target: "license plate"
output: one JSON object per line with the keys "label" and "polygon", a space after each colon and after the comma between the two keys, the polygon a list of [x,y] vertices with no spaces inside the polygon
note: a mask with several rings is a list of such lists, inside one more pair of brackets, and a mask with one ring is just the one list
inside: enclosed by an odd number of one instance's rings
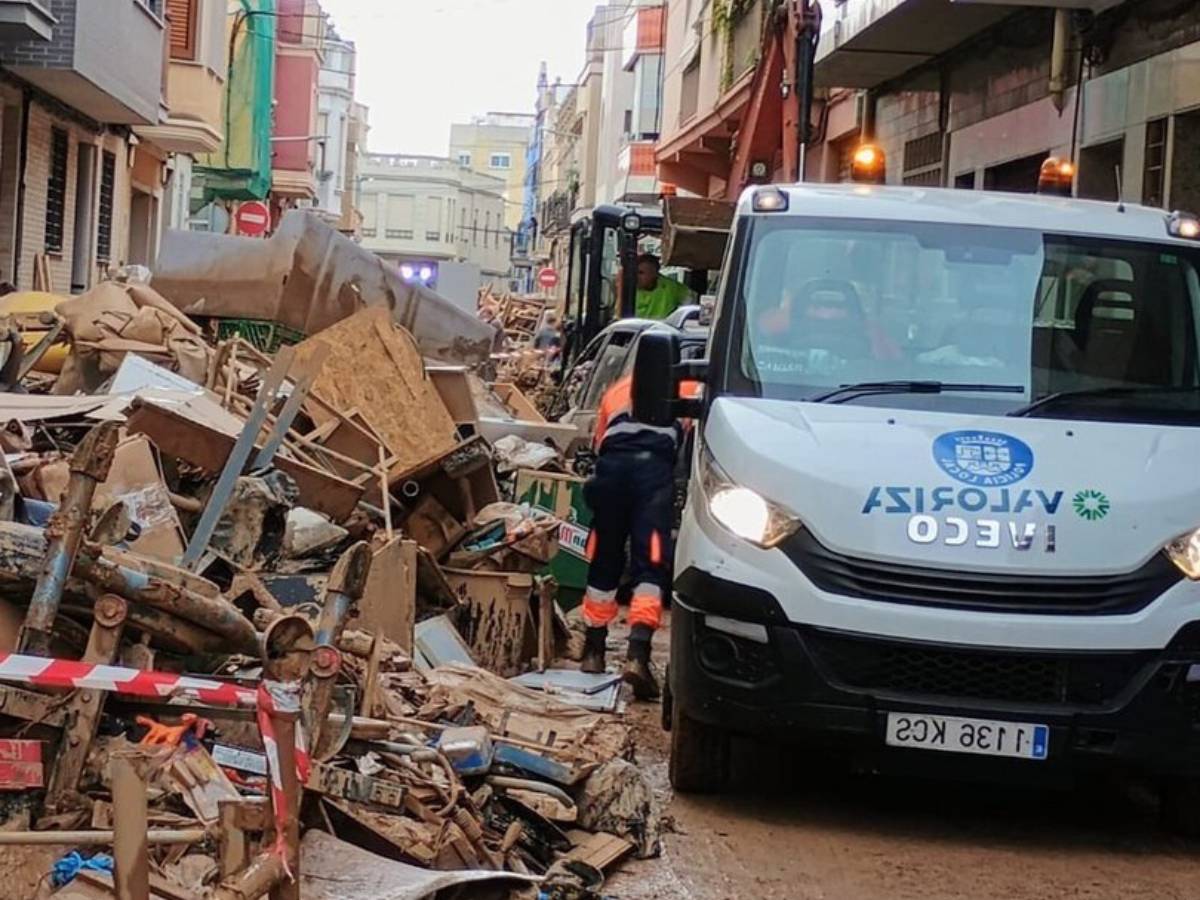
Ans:
{"label": "license plate", "polygon": [[1037,760],[1044,760],[1048,757],[1049,741],[1049,728],[1044,725],[964,718],[898,713],[888,713],[886,743],[890,746],[959,753]]}

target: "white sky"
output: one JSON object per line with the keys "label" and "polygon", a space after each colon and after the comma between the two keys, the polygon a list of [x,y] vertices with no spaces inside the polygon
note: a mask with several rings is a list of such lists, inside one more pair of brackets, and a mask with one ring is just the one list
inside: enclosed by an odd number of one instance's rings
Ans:
{"label": "white sky", "polygon": [[370,151],[446,155],[451,123],[491,111],[533,113],[539,64],[546,60],[550,82],[560,76],[565,84],[575,81],[584,63],[587,21],[604,0],[321,0],[343,39],[356,41],[358,53],[358,99],[370,106]]}

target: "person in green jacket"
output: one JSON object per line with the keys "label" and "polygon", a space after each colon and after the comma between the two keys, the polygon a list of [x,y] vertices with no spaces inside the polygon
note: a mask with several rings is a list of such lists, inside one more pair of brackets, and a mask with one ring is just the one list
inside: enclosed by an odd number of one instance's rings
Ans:
{"label": "person in green jacket", "polygon": [[691,300],[692,294],[684,285],[679,282],[661,275],[661,265],[659,259],[652,254],[644,254],[638,259],[637,289],[635,313],[638,318],[658,320],[666,319],[677,309]]}

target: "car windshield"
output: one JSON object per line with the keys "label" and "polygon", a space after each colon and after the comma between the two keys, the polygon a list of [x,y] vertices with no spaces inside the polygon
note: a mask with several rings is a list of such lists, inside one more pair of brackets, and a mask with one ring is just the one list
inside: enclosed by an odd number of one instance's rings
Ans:
{"label": "car windshield", "polygon": [[[850,396],[850,402],[999,414],[1016,413],[1049,396],[1031,415],[1200,423],[1200,339],[1200,252],[1171,245],[1052,235],[1032,230],[922,223],[780,218],[755,222],[749,244],[742,293],[732,325],[736,339],[727,373],[733,391],[772,398],[813,400],[847,384],[885,383],[882,388]],[[911,389],[911,382],[959,387],[942,392]],[[997,392],[962,391],[971,384],[1004,388]]]}

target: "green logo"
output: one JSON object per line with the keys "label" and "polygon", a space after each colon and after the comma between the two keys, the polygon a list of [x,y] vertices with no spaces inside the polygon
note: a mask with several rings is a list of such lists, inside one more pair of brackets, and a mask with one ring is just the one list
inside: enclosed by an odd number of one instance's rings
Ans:
{"label": "green logo", "polygon": [[1085,490],[1076,494],[1073,500],[1073,507],[1077,515],[1086,520],[1094,522],[1104,519],[1111,510],[1111,504],[1108,498],[1104,493],[1094,490]]}

